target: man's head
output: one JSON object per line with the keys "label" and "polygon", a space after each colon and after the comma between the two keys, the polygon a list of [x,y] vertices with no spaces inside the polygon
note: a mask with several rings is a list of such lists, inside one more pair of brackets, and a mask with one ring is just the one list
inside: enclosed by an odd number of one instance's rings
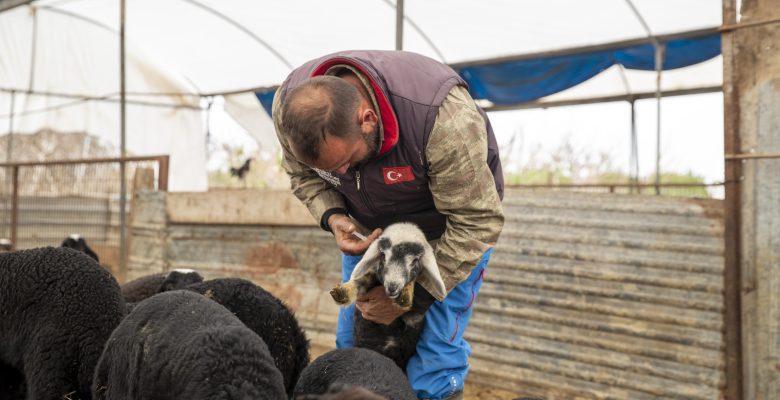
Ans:
{"label": "man's head", "polygon": [[309,79],[289,92],[284,102],[281,123],[289,145],[295,157],[310,166],[324,170],[345,173],[348,168],[356,165],[375,155],[379,146],[378,125],[378,117],[368,101],[348,79],[330,76],[322,76]]}

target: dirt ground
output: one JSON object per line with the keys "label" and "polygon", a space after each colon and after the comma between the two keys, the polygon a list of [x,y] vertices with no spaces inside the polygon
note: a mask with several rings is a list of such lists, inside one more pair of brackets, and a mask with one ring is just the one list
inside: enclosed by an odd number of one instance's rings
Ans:
{"label": "dirt ground", "polygon": [[[480,385],[478,383],[472,382],[467,380],[464,392],[464,400],[512,400],[521,397],[517,394],[502,390]],[[310,351],[311,360],[314,360],[321,355],[328,351],[332,350],[332,348],[312,344]]]}

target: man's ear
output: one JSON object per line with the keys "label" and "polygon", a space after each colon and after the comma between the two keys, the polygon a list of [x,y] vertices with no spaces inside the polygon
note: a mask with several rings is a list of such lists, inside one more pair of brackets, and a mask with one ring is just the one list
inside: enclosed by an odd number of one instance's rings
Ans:
{"label": "man's ear", "polygon": [[374,132],[375,128],[378,123],[378,116],[370,106],[366,102],[365,106],[361,105],[360,117],[360,121],[361,131],[365,134]]}

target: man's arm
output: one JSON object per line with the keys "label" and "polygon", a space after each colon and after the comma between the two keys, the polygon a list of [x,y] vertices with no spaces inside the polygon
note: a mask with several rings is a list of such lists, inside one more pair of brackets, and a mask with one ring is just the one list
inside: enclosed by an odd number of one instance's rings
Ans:
{"label": "man's arm", "polygon": [[447,217],[446,229],[435,250],[437,262],[448,292],[461,281],[466,279],[486,251],[495,244],[503,227],[504,217],[501,201],[497,192],[493,175],[487,163],[487,134],[485,121],[477,110],[475,103],[465,88],[457,86],[450,91],[440,108],[426,148],[429,171],[429,184],[436,208]]}

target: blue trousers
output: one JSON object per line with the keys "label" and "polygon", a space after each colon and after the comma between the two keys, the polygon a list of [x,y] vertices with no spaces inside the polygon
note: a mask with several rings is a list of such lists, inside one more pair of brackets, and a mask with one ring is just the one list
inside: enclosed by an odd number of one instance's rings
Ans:
{"label": "blue trousers", "polygon": [[[426,323],[417,346],[416,351],[407,364],[407,374],[411,386],[418,398],[436,400],[445,398],[455,392],[462,391],[469,366],[468,359],[472,349],[463,336],[472,312],[474,303],[482,283],[484,272],[493,249],[489,248],[467,279],[456,286],[443,301],[435,301],[426,313]],[[355,305],[340,308],[336,336],[336,348],[353,348],[353,333]],[[348,281],[354,268],[362,256],[354,256],[342,255],[342,282]]]}

